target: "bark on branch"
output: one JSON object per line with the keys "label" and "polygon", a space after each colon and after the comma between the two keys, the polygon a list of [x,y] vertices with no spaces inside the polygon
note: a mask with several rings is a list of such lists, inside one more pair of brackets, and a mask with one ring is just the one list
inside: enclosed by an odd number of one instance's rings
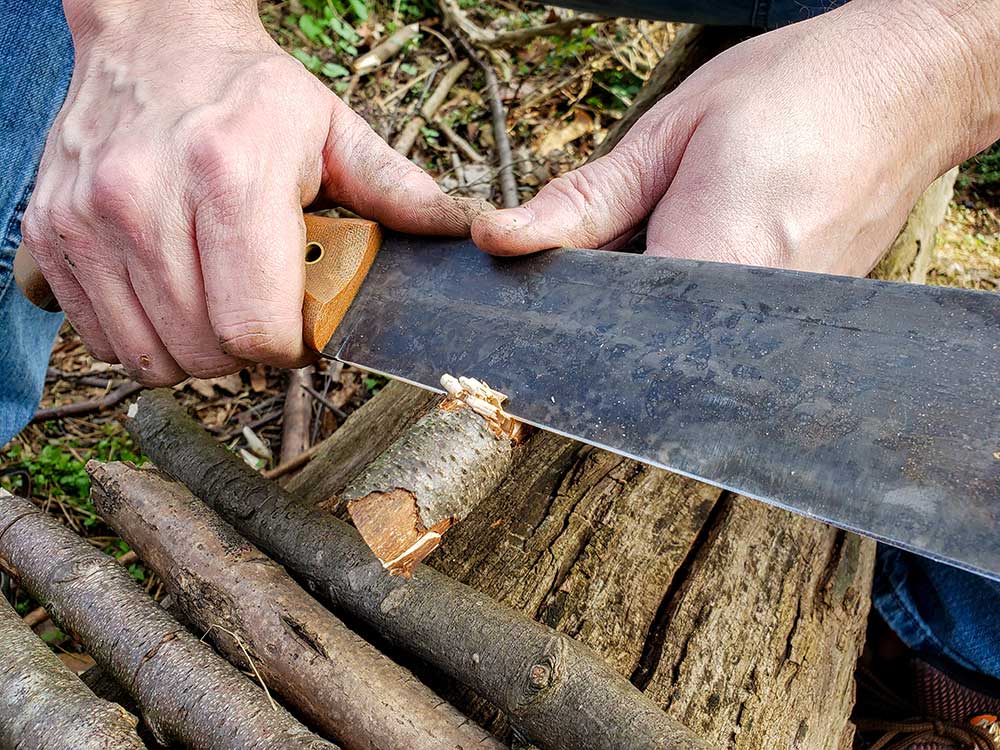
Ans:
{"label": "bark on branch", "polygon": [[445,531],[463,518],[498,486],[511,469],[517,444],[524,433],[524,426],[506,416],[500,407],[503,397],[477,381],[463,378],[464,385],[451,377],[450,397],[424,417],[375,460],[349,484],[344,493],[351,516],[359,532],[389,572],[409,576],[416,565],[438,546]]}
{"label": "bark on branch", "polygon": [[198,750],[235,750],[242,747],[257,750],[335,750],[335,746],[309,732],[281,707],[273,706],[259,689],[146,596],[124,569],[29,501],[0,491],[0,554],[18,570],[23,584],[64,630],[75,634],[102,668],[138,703],[144,720],[161,744],[177,743]]}
{"label": "bark on branch", "polygon": [[558,750],[704,748],[708,745],[673,720],[584,645],[422,565],[409,580],[389,575],[355,531],[321,507],[310,507],[260,476],[217,443],[186,414],[167,391],[144,393],[130,413],[128,429],[158,466],[189,487],[245,535],[306,580],[311,588],[332,603],[368,624],[394,645],[404,648],[459,681],[507,713],[520,734],[537,745]]}
{"label": "bark on branch", "polygon": [[144,561],[161,577],[176,600],[175,612],[180,612],[211,639],[235,663],[245,662],[243,649],[247,649],[264,680],[324,734],[352,750],[501,750],[502,745],[363,639],[353,633],[290,578],[284,569],[253,547],[185,488],[155,471],[138,469],[121,463],[103,465],[92,462],[87,466],[93,480],[93,500],[101,516],[142,555]]}
{"label": "bark on branch", "polygon": [[7,601],[0,595],[0,748],[38,748],[48,750],[138,750],[146,748],[136,733],[137,720],[122,707],[96,697],[83,682],[70,672],[40,639],[28,628]]}

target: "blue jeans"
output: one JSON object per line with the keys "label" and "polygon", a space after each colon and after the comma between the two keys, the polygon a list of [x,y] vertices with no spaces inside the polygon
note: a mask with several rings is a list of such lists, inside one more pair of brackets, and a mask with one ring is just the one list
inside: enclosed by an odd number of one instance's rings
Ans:
{"label": "blue jeans", "polygon": [[14,284],[12,270],[13,257],[20,242],[20,222],[32,189],[46,134],[62,103],[71,76],[73,57],[72,45],[60,3],[56,0],[6,0],[0,16],[0,227],[4,233],[0,237],[0,446],[6,443],[30,418],[40,398],[52,343],[63,318],[61,314],[41,311],[28,302]]}
{"label": "blue jeans", "polygon": [[[65,95],[72,66],[72,48],[58,0],[9,0],[0,20],[0,121],[3,125],[0,146],[0,218],[5,229],[0,257],[0,359],[4,372],[0,384],[0,444],[4,443],[27,422],[39,399],[51,344],[62,315],[41,312],[27,303],[11,281],[11,260],[20,238],[19,223],[31,189],[47,131]],[[1000,680],[1000,584],[884,546],[879,553],[874,596],[875,606],[901,639],[917,652],[948,659],[966,668]],[[768,26],[790,22],[834,3],[821,0],[812,3],[795,0],[730,0],[715,5],[696,0],[676,0],[678,17],[694,20],[751,24],[761,16]],[[634,13],[672,18],[673,1],[638,0]],[[624,11],[584,0],[580,4],[606,11]],[[691,16],[699,8],[709,10],[707,15]]]}

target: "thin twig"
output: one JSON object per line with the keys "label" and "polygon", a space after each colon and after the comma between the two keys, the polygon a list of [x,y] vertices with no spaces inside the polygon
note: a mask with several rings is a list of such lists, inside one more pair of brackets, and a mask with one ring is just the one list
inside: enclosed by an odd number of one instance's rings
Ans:
{"label": "thin twig", "polygon": [[348,414],[332,403],[323,395],[308,385],[302,384],[302,388],[308,393],[321,405],[330,411],[341,420],[347,419]]}
{"label": "thin twig", "polygon": [[109,409],[133,395],[143,388],[141,384],[131,381],[127,381],[102,397],[58,406],[39,409],[32,418],[33,423],[41,422],[73,416],[80,416]]}
{"label": "thin twig", "polygon": [[491,65],[477,54],[468,40],[463,37],[460,31],[456,30],[456,38],[467,55],[483,70],[486,82],[486,92],[489,99],[498,161],[498,174],[503,206],[508,209],[519,205],[518,189],[513,169],[513,157],[511,145],[507,132],[506,112],[500,97],[498,80]]}
{"label": "thin twig", "polygon": [[259,672],[254,662],[238,634],[217,624],[212,624],[206,632],[202,635],[201,640],[204,641],[213,630],[218,630],[231,636],[239,647],[247,661],[253,673],[260,684],[271,706],[272,710],[278,710],[278,707],[271,694],[265,682]]}
{"label": "thin twig", "polygon": [[277,479],[302,467],[310,461],[319,451],[323,444],[319,443],[313,445],[290,460],[281,463],[271,469],[261,472],[263,476],[269,479]]}

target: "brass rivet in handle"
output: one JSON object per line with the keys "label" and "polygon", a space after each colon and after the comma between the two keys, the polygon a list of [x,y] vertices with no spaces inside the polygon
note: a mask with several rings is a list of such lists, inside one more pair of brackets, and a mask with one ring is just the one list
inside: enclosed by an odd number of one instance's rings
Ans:
{"label": "brass rivet in handle", "polygon": [[312,241],[305,246],[305,263],[308,265],[312,265],[322,260],[325,251],[323,246],[320,242]]}

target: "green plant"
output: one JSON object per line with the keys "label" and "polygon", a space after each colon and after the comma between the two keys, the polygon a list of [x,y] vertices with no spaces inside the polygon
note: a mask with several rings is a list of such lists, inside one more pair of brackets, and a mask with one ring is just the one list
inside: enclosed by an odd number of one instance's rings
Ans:
{"label": "green plant", "polygon": [[1000,198],[1000,140],[989,148],[965,162],[962,167],[961,187],[969,187],[984,199],[989,197]]}
{"label": "green plant", "polygon": [[[89,527],[97,523],[98,517],[89,498],[90,481],[85,469],[85,462],[74,456],[74,450],[79,447],[75,441],[66,439],[52,439],[36,452],[29,451],[17,443],[12,444],[2,456],[4,465],[15,465],[26,470],[31,478],[33,496],[38,498],[53,499],[63,503],[80,514],[82,525]],[[136,452],[130,439],[115,426],[109,426],[104,437],[88,450],[88,456],[101,461],[121,460],[141,464],[146,459]],[[14,475],[3,481],[8,490],[15,491],[23,488],[24,480],[22,476]]]}

